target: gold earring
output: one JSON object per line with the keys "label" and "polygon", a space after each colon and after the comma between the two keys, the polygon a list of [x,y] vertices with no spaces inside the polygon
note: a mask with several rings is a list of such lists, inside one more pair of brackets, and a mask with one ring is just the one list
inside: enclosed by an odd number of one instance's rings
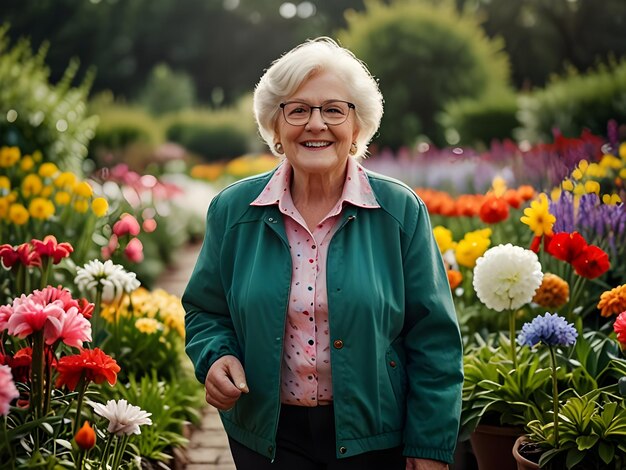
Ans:
{"label": "gold earring", "polygon": [[356,142],[353,142],[351,145],[349,152],[350,155],[353,156],[357,153],[358,148]]}
{"label": "gold earring", "polygon": [[280,142],[276,142],[278,143],[275,143],[274,148],[277,153],[281,155],[284,154],[284,149],[281,143]]}

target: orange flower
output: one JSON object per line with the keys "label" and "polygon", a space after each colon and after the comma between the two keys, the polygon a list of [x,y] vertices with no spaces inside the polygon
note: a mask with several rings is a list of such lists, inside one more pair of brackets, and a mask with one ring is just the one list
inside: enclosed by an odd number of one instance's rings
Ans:
{"label": "orange flower", "polygon": [[522,201],[522,197],[519,191],[514,189],[508,189],[502,196],[511,207],[518,209],[521,205]]}
{"label": "orange flower", "polygon": [[462,275],[459,271],[451,269],[447,270],[447,275],[449,282],[451,290],[453,290],[457,288],[460,284],[462,280],[463,276]]}
{"label": "orange flower", "polygon": [[523,185],[519,187],[518,187],[517,191],[520,197],[523,201],[527,201],[532,199],[535,195],[535,191],[533,187],[529,185]]}
{"label": "orange flower", "polygon": [[72,391],[74,391],[83,374],[87,383],[92,381],[97,384],[101,384],[106,380],[111,385],[115,385],[117,378],[117,374],[121,369],[115,360],[98,348],[94,348],[93,350],[85,349],[76,355],[62,357],[59,361],[57,368],[59,375],[56,382],[56,387],[61,388],[64,384]]}
{"label": "orange flower", "polygon": [[503,198],[492,195],[486,196],[486,198],[480,208],[479,215],[481,220],[486,223],[493,224],[500,222],[507,219],[509,215],[509,205]]}
{"label": "orange flower", "polygon": [[80,448],[84,450],[88,450],[94,447],[96,442],[96,436],[95,432],[91,426],[90,426],[88,421],[85,421],[83,426],[77,432],[74,437],[75,441]]}
{"label": "orange flower", "polygon": [[543,278],[542,283],[536,292],[532,300],[534,302],[544,308],[556,309],[564,305],[569,299],[569,286],[567,282],[555,274],[546,273]]}
{"label": "orange flower", "polygon": [[601,312],[601,316],[605,317],[609,317],[613,315],[617,315],[626,310],[626,283],[609,291],[606,291],[601,294],[599,304],[598,302],[597,307]]}
{"label": "orange flower", "polygon": [[463,194],[458,197],[455,203],[456,205],[456,211],[459,216],[463,216],[472,217],[478,214],[481,206],[483,202],[484,197],[483,195],[479,195]]}

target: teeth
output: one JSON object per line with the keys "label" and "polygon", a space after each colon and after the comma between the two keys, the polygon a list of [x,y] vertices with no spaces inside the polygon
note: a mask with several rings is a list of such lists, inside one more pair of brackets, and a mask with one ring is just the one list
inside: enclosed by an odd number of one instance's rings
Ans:
{"label": "teeth", "polygon": [[322,147],[326,146],[330,144],[329,142],[306,142],[303,144],[307,147]]}

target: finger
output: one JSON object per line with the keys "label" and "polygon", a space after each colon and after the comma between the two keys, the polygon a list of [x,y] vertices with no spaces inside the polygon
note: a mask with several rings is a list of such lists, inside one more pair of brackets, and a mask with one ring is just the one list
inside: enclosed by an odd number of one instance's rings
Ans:
{"label": "finger", "polygon": [[206,386],[207,392],[216,398],[222,401],[236,399],[243,393],[233,383],[226,371],[221,371],[221,372],[214,374],[210,377]]}
{"label": "finger", "polygon": [[230,361],[226,364],[227,368],[227,373],[232,383],[240,392],[247,393],[250,391],[247,385],[244,369],[239,361],[235,359],[236,360]]}

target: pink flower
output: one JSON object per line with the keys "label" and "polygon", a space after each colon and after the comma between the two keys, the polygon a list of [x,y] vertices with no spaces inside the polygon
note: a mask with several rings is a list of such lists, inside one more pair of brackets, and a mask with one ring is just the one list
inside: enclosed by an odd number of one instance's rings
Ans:
{"label": "pink flower", "polygon": [[51,257],[53,260],[53,264],[57,264],[64,258],[68,257],[74,250],[71,244],[66,242],[58,243],[56,238],[52,235],[47,235],[42,242],[34,238],[31,242],[34,251],[38,253],[40,257]]}
{"label": "pink flower", "polygon": [[15,399],[19,397],[19,393],[13,381],[11,370],[7,365],[0,365],[0,415],[6,416],[8,414],[10,407],[10,403]]}
{"label": "pink flower", "polygon": [[157,223],[155,219],[149,218],[151,219],[145,219],[142,224],[142,227],[145,232],[150,233],[155,231],[157,227]]}
{"label": "pink flower", "polygon": [[113,234],[112,234],[110,239],[107,245],[102,248],[102,257],[106,260],[110,259],[113,255],[115,251],[119,246],[118,239],[117,235]]}
{"label": "pink flower", "polygon": [[140,262],[144,259],[143,250],[143,246],[141,242],[138,238],[134,238],[129,241],[124,251],[125,256],[132,262],[136,263]]}
{"label": "pink flower", "polygon": [[626,310],[618,316],[613,326],[618,340],[622,346],[626,348]]}
{"label": "pink flower", "polygon": [[29,297],[22,296],[22,297],[14,300],[12,315],[8,318],[8,333],[22,339],[32,334],[45,328],[44,336],[58,336],[61,326],[61,316],[66,313],[61,306],[56,303],[45,305],[37,302]]}
{"label": "pink flower", "polygon": [[63,307],[64,311],[68,311],[72,307],[78,307],[78,303],[72,296],[69,290],[60,286],[56,287],[48,286],[42,290],[35,290],[29,297],[41,304],[45,305],[57,302]]}
{"label": "pink flower", "polygon": [[2,305],[4,306],[0,306],[0,332],[1,332],[7,329],[9,317],[13,314],[13,309],[8,305]]}
{"label": "pink flower", "polygon": [[60,340],[67,345],[82,349],[84,341],[91,341],[91,324],[79,311],[77,307],[73,307],[60,317],[61,324],[59,329],[50,328],[51,335],[46,335],[46,344],[53,344]]}
{"label": "pink flower", "polygon": [[114,224],[113,229],[114,234],[120,237],[129,234],[132,236],[138,235],[140,231],[140,226],[138,222],[135,217],[129,214],[124,214],[119,221]]}

